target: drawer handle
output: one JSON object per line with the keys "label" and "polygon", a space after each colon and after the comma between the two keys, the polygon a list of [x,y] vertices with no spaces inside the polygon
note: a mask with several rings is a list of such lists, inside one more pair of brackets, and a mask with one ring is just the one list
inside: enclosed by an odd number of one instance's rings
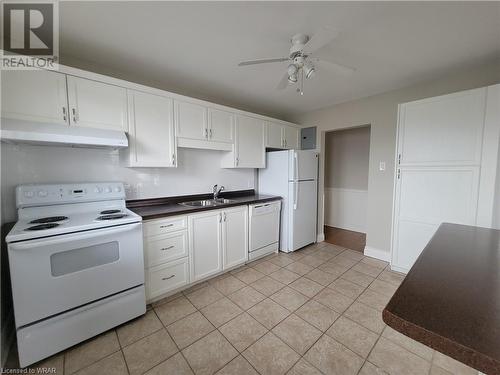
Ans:
{"label": "drawer handle", "polygon": [[163,248],[160,249],[163,251],[165,251],[171,249],[175,247],[175,245],[173,245]]}
{"label": "drawer handle", "polygon": [[176,276],[174,273],[173,275],[172,275],[168,277],[163,277],[162,279],[163,281],[168,280]]}
{"label": "drawer handle", "polygon": [[163,225],[160,226],[160,228],[164,228],[171,227],[175,224],[172,223],[171,224]]}

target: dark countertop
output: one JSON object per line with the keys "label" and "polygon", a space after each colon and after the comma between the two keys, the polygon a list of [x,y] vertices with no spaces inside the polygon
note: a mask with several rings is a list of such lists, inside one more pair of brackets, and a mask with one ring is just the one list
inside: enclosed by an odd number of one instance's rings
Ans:
{"label": "dark countertop", "polygon": [[219,197],[233,200],[233,202],[215,206],[197,207],[189,207],[178,204],[182,202],[207,199],[213,199],[213,194],[207,194],[191,195],[150,199],[127,200],[127,208],[139,215],[145,220],[177,215],[188,214],[198,212],[237,206],[271,201],[280,200],[279,196],[256,194],[254,190],[243,190],[239,191],[224,192],[219,195]]}
{"label": "dark countertop", "polygon": [[394,329],[428,346],[486,374],[500,374],[500,230],[444,223],[440,226],[411,269],[401,285],[383,311],[383,320]]}

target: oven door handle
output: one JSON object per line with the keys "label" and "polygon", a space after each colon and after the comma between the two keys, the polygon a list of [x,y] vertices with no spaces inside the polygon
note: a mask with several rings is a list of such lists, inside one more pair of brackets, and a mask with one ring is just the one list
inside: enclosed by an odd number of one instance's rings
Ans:
{"label": "oven door handle", "polygon": [[141,223],[133,223],[131,224],[126,224],[113,227],[102,228],[88,231],[66,234],[62,234],[57,236],[14,243],[9,244],[9,249],[18,251],[19,250],[28,250],[42,246],[56,245],[76,240],[95,239],[103,236],[107,236],[130,231],[142,225]]}

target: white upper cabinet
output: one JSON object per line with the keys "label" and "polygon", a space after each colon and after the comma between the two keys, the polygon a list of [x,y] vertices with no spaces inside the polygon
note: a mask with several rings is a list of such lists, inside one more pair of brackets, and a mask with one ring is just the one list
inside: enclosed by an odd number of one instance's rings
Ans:
{"label": "white upper cabinet", "polygon": [[112,130],[128,131],[127,106],[127,94],[125,88],[91,80],[72,76],[67,76],[68,92],[68,98],[70,113],[70,121],[72,125]]}
{"label": "white upper cabinet", "polygon": [[279,149],[299,149],[299,129],[294,127],[278,123],[272,122],[266,122],[266,147],[270,148]]}
{"label": "white upper cabinet", "polygon": [[2,117],[12,119],[68,125],[68,113],[66,83],[66,75],[56,72],[39,70],[33,71],[29,70],[9,71],[5,70],[1,72],[2,110]]}
{"label": "white upper cabinet", "polygon": [[247,261],[248,257],[248,206],[239,206],[241,207],[229,208],[222,212],[223,218],[222,234],[223,254],[223,268],[226,269],[234,267]]}
{"label": "white upper cabinet", "polygon": [[208,113],[209,119],[208,123],[209,127],[209,140],[217,142],[234,143],[234,116],[232,113],[215,109],[209,108]]}
{"label": "white upper cabinet", "polygon": [[248,116],[237,115],[235,127],[235,141],[234,150],[223,157],[222,164],[223,168],[265,168],[265,121]]}
{"label": "white upper cabinet", "polygon": [[172,99],[156,95],[149,94],[128,89],[130,121],[129,144],[130,144],[128,152],[129,156],[129,160],[128,164],[132,167],[176,167],[176,152],[173,119],[173,103]]}
{"label": "white upper cabinet", "polygon": [[182,138],[187,138],[191,139],[204,140],[208,139],[207,107],[196,104],[178,101],[175,101],[175,118],[177,137]]}
{"label": "white upper cabinet", "polygon": [[289,149],[299,149],[299,129],[291,126],[285,125],[283,127],[283,132],[284,148]]}
{"label": "white upper cabinet", "polygon": [[279,124],[271,122],[267,122],[266,125],[267,136],[266,147],[273,148],[281,149],[285,147],[284,146],[282,134],[282,126]]}

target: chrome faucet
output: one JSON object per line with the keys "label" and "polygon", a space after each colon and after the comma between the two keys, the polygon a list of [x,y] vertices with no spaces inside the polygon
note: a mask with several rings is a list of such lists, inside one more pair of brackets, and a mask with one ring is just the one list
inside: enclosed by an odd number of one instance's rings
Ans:
{"label": "chrome faucet", "polygon": [[219,189],[217,184],[216,183],[213,187],[213,198],[214,200],[218,199],[219,194],[225,189],[224,186],[221,185]]}

